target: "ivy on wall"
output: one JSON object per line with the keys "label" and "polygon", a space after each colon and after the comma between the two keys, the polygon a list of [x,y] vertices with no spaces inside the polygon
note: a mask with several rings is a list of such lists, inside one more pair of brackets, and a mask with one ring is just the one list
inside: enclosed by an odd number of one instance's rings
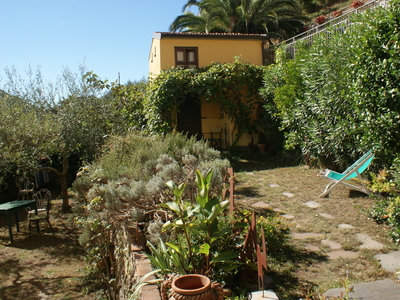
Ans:
{"label": "ivy on wall", "polygon": [[150,132],[166,132],[171,131],[176,123],[176,113],[181,103],[183,103],[188,95],[198,98],[200,102],[215,103],[219,104],[222,110],[234,124],[235,138],[233,144],[234,146],[242,134],[248,132],[254,125],[254,121],[251,117],[252,112],[256,109],[258,104],[263,104],[259,94],[259,90],[262,86],[263,80],[263,75],[266,69],[266,66],[258,66],[245,62],[238,57],[233,62],[224,64],[220,63],[214,63],[206,67],[197,69],[178,69],[174,68],[162,71],[161,73],[150,81],[149,88],[144,106]]}

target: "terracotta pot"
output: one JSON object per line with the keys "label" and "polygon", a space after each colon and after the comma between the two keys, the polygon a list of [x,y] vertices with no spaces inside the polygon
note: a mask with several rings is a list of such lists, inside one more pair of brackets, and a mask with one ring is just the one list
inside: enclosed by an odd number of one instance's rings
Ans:
{"label": "terracotta pot", "polygon": [[259,152],[264,153],[265,153],[266,149],[266,144],[257,144]]}
{"label": "terracotta pot", "polygon": [[[215,283],[211,283],[210,279],[205,276],[197,274],[191,274],[187,275],[184,275],[176,278],[172,281],[169,280],[163,283],[162,288],[162,300],[216,300],[223,299],[223,293],[222,288],[219,284]],[[168,289],[171,288],[170,295],[168,299]]]}

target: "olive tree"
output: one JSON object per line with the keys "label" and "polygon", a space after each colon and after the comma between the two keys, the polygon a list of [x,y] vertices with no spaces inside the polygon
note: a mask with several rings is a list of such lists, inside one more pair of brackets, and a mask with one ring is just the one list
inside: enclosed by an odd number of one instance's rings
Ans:
{"label": "olive tree", "polygon": [[8,157],[8,162],[16,168],[33,172],[41,169],[39,158],[44,156],[49,157],[57,157],[61,165],[61,169],[50,166],[45,168],[54,172],[60,177],[63,203],[62,210],[67,212],[70,208],[67,189],[67,174],[69,167],[68,159],[73,154],[78,154],[81,159],[91,159],[112,127],[113,113],[113,106],[109,97],[103,97],[103,90],[95,86],[89,84],[85,78],[86,70],[82,65],[79,73],[72,73],[69,68],[64,68],[56,84],[45,82],[39,68],[35,75],[30,69],[27,80],[18,75],[15,69],[6,69],[7,81],[3,88],[8,96],[2,98],[2,106],[8,107],[2,113],[13,117],[3,118],[0,127],[1,149],[4,157]]}

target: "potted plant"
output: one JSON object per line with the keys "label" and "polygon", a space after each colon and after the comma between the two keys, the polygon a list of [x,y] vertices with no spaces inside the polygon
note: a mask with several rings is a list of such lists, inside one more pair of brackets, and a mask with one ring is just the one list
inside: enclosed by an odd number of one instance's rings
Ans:
{"label": "potted plant", "polygon": [[352,6],[355,10],[356,9],[364,5],[364,2],[362,1],[356,0],[351,3],[351,8]]}
{"label": "potted plant", "polygon": [[[177,277],[171,281],[170,280],[163,282],[161,294],[163,300],[182,300],[186,299],[207,300],[223,300],[223,290],[220,284],[216,283],[212,283],[209,278],[203,275],[197,274],[188,274]],[[168,289],[171,288],[170,297],[169,299],[168,295]]]}
{"label": "potted plant", "polygon": [[265,151],[267,142],[265,133],[264,132],[260,132],[258,136],[258,141],[257,146],[259,150],[259,152],[264,153]]}
{"label": "potted plant", "polygon": [[336,18],[337,17],[341,16],[343,14],[343,10],[337,10],[332,13],[332,17]]}
{"label": "potted plant", "polygon": [[316,23],[320,25],[324,23],[325,23],[326,19],[325,16],[320,16],[316,18],[315,21]]}

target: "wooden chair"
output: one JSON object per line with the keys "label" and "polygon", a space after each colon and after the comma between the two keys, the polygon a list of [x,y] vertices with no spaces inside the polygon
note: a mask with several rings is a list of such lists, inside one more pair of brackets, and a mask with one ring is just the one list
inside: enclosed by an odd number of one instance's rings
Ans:
{"label": "wooden chair", "polygon": [[49,219],[50,215],[51,201],[51,192],[47,189],[42,189],[37,192],[33,194],[33,199],[36,200],[36,210],[32,209],[27,209],[28,213],[29,236],[31,236],[32,222],[35,222],[39,233],[40,232],[39,228],[39,222],[43,220],[47,221],[52,232],[54,236],[55,234]]}
{"label": "wooden chair", "polygon": [[32,196],[34,192],[34,183],[27,180],[26,178],[22,177],[18,176],[20,177],[16,177],[15,181],[18,188],[19,189],[18,200],[22,199],[23,200],[27,200],[32,199]]}

